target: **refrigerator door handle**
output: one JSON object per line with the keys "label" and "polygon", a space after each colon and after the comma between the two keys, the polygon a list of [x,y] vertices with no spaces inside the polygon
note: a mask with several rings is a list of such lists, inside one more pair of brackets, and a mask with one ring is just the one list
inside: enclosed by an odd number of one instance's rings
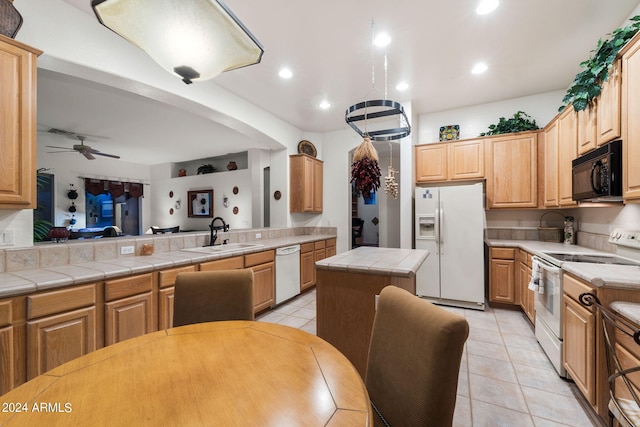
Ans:
{"label": "refrigerator door handle", "polygon": [[438,205],[436,205],[435,213],[434,218],[435,222],[434,229],[435,233],[436,253],[439,254],[440,252],[440,213],[439,215],[440,210]]}
{"label": "refrigerator door handle", "polygon": [[440,206],[438,210],[439,220],[439,234],[438,238],[439,242],[439,252],[440,254],[444,254],[444,240],[442,239],[444,228],[444,208],[443,203],[444,202],[440,201]]}

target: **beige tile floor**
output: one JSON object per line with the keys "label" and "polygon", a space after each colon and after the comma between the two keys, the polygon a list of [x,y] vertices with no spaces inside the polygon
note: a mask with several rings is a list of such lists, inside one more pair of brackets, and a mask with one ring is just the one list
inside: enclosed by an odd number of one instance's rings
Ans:
{"label": "beige tile floor", "polygon": [[[577,427],[598,426],[584,408],[579,392],[573,383],[560,379],[536,341],[532,328],[521,312],[510,310],[489,308],[483,311],[443,307],[466,317],[470,325],[470,333],[462,359],[454,421],[454,427],[552,427],[573,426]],[[256,320],[287,325],[316,334],[315,318],[316,314],[315,290],[311,290],[260,316]]]}

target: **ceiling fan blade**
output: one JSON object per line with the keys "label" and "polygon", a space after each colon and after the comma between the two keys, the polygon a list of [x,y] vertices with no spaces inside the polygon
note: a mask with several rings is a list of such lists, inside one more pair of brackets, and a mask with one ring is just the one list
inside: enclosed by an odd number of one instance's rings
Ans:
{"label": "ceiling fan blade", "polygon": [[73,149],[68,147],[51,146],[50,146],[48,145],[45,147],[51,148],[62,149],[70,151],[73,151]]}
{"label": "ceiling fan blade", "polygon": [[93,154],[108,157],[118,159],[120,159],[120,156],[116,155],[109,154],[96,151],[92,151]]}
{"label": "ceiling fan blade", "polygon": [[73,150],[65,150],[63,151],[50,151],[46,153],[70,153],[75,151]]}
{"label": "ceiling fan blade", "polygon": [[90,160],[94,160],[95,158],[92,154],[86,151],[80,151],[81,154],[85,157]]}

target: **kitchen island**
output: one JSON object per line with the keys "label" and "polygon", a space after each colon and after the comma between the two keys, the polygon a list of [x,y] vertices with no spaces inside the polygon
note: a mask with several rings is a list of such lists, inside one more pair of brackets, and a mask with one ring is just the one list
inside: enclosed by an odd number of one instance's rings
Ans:
{"label": "kitchen island", "polygon": [[376,305],[376,297],[385,286],[392,285],[397,286],[415,294],[415,274],[430,253],[426,250],[367,247],[361,247],[316,262],[317,330],[317,335],[329,342],[341,351],[353,364],[364,379],[368,350]]}

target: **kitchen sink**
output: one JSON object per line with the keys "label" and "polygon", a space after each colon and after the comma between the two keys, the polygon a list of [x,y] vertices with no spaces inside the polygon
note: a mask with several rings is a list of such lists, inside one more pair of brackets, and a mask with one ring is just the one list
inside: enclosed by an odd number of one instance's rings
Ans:
{"label": "kitchen sink", "polygon": [[261,244],[247,243],[229,243],[231,244],[226,244],[211,246],[198,247],[192,248],[182,249],[182,251],[194,252],[205,253],[221,253],[233,251],[238,250],[255,248],[265,246]]}

